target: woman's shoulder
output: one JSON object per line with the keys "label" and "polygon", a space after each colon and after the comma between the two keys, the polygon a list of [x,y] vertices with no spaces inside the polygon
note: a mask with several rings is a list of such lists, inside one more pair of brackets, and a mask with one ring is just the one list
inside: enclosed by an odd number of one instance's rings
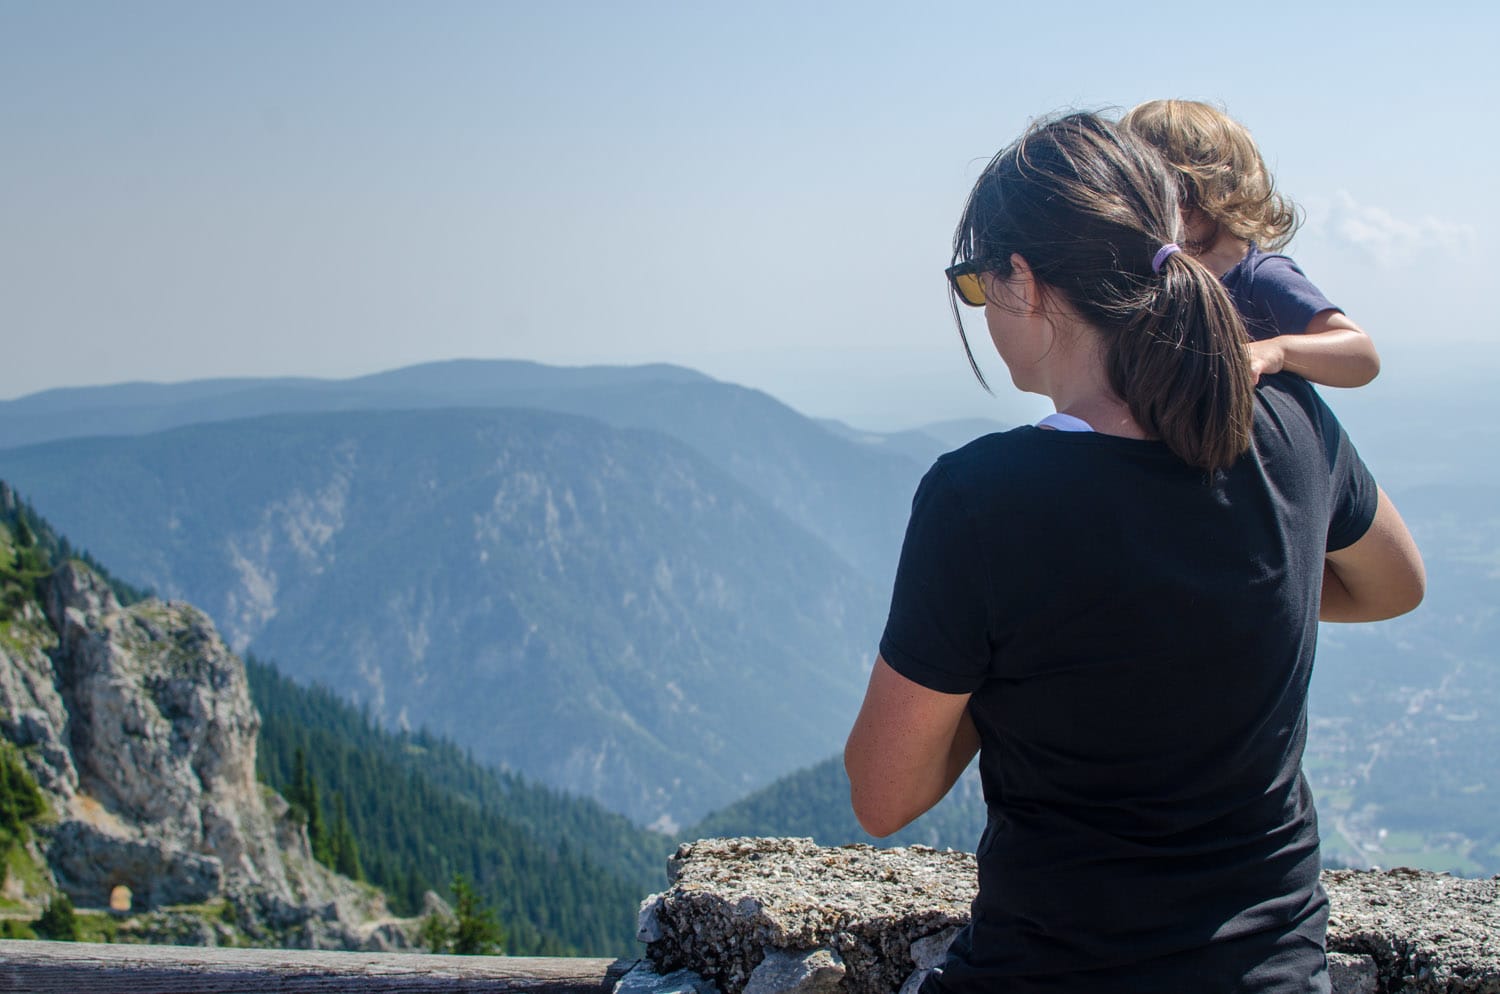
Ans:
{"label": "woman's shoulder", "polygon": [[1022,425],[1010,429],[982,435],[961,446],[938,457],[933,466],[933,471],[940,471],[954,479],[965,479],[974,475],[993,471],[997,464],[1012,468],[1026,464],[1036,459],[1039,451],[1038,441],[1045,431],[1032,425]]}
{"label": "woman's shoulder", "polygon": [[1257,406],[1277,411],[1295,414],[1313,424],[1337,423],[1335,417],[1312,383],[1294,373],[1283,372],[1262,376],[1255,390]]}
{"label": "woman's shoulder", "polygon": [[[1265,423],[1275,437],[1285,437],[1302,433],[1309,433],[1324,441],[1325,448],[1344,433],[1337,418],[1311,383],[1296,374],[1284,372],[1262,377],[1256,388],[1256,405],[1260,415],[1257,419],[1258,425]],[[1265,429],[1257,430],[1257,436],[1265,435]]]}
{"label": "woman's shoulder", "polygon": [[1109,479],[1125,464],[1176,473],[1188,468],[1160,441],[1135,439],[1089,431],[1060,431],[1027,425],[983,436],[938,458],[928,476],[941,476],[958,493],[976,489],[988,494],[999,488],[1014,492],[1055,482],[1071,486],[1086,486],[1093,478]]}

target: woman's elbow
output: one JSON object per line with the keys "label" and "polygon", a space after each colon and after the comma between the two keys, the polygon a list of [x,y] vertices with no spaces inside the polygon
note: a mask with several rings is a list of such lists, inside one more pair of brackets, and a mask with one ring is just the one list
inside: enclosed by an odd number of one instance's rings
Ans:
{"label": "woman's elbow", "polygon": [[1413,566],[1411,574],[1401,593],[1391,605],[1393,609],[1389,617],[1396,617],[1414,611],[1425,599],[1427,581],[1424,564],[1419,558]]}
{"label": "woman's elbow", "polygon": [[1425,599],[1427,580],[1425,562],[1410,535],[1406,533],[1400,565],[1392,570],[1392,579],[1387,588],[1384,618],[1393,618],[1414,611]]}
{"label": "woman's elbow", "polygon": [[860,764],[853,760],[847,749],[845,755],[845,768],[850,784],[850,803],[857,822],[866,833],[877,838],[883,838],[901,829],[912,820],[912,816],[905,816],[869,782],[871,776],[860,769]]}
{"label": "woman's elbow", "polygon": [[862,799],[859,791],[851,788],[851,803],[856,819],[863,831],[876,838],[885,838],[909,824],[912,819],[883,807]]}

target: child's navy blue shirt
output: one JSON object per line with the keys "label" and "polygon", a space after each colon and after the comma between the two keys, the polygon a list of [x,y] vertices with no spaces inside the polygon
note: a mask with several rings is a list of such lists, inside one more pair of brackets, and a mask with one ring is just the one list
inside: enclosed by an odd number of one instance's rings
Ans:
{"label": "child's navy blue shirt", "polygon": [[1292,259],[1284,255],[1265,253],[1252,243],[1243,260],[1222,276],[1221,280],[1241,316],[1252,340],[1261,340],[1284,334],[1302,334],[1315,315],[1326,310],[1339,310],[1305,275]]}

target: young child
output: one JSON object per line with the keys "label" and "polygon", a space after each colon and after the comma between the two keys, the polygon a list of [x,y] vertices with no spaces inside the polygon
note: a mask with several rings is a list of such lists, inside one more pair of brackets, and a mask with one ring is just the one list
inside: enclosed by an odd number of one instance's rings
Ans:
{"label": "young child", "polygon": [[1371,339],[1315,287],[1289,257],[1276,253],[1290,241],[1300,223],[1296,205],[1275,191],[1273,179],[1248,130],[1216,108],[1197,101],[1155,100],[1136,106],[1122,120],[1123,127],[1156,148],[1177,173],[1182,187],[1184,242],[1181,247],[1219,275],[1241,315],[1250,336],[1252,373],[1256,376],[1287,370],[1315,383],[1338,387],[1357,387],[1372,381],[1379,372],[1380,360]]}

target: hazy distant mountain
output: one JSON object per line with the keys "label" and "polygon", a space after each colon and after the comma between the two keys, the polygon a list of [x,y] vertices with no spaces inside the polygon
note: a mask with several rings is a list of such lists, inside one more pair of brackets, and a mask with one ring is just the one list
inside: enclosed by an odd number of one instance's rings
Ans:
{"label": "hazy distant mountain", "polygon": [[925,469],[940,456],[984,435],[1006,430],[1011,426],[985,419],[970,418],[932,423],[915,429],[893,432],[871,432],[856,428],[835,419],[819,419],[817,423],[838,437],[865,447],[905,456]]}
{"label": "hazy distant mountain", "polygon": [[[337,688],[391,722],[422,726],[549,783],[593,796],[639,819],[687,821],[837,747],[852,716],[883,615],[885,590],[696,451],[659,433],[618,430],[588,419],[546,412],[496,409],[301,414],[196,425],[146,436],[63,440],[0,453],[0,471],[77,541],[132,580],[204,606],[238,647],[249,644],[292,674]],[[745,451],[791,446],[783,439],[742,444]]]}
{"label": "hazy distant mountain", "polygon": [[634,384],[709,381],[708,377],[686,368],[660,364],[625,367],[556,367],[521,361],[459,360],[418,365],[346,380],[303,378],[220,378],[166,384],[139,382],[100,386],[51,389],[0,403],[0,437],[7,447],[80,436],[141,434],[184,425],[277,413],[363,409],[480,406],[538,406],[514,402],[528,394]]}
{"label": "hazy distant mountain", "polygon": [[0,404],[0,448],[93,435],[134,435],[174,427],[277,413],[470,407],[524,407],[582,414],[618,427],[652,429],[684,441],[805,528],[820,536],[840,555],[882,587],[889,585],[913,490],[934,455],[954,446],[940,444],[929,456],[892,446],[855,445],[762,392],[718,381],[691,370],[671,365],[556,367],[520,361],[460,360],[420,365],[348,380],[282,379],[232,379],[50,390]]}

